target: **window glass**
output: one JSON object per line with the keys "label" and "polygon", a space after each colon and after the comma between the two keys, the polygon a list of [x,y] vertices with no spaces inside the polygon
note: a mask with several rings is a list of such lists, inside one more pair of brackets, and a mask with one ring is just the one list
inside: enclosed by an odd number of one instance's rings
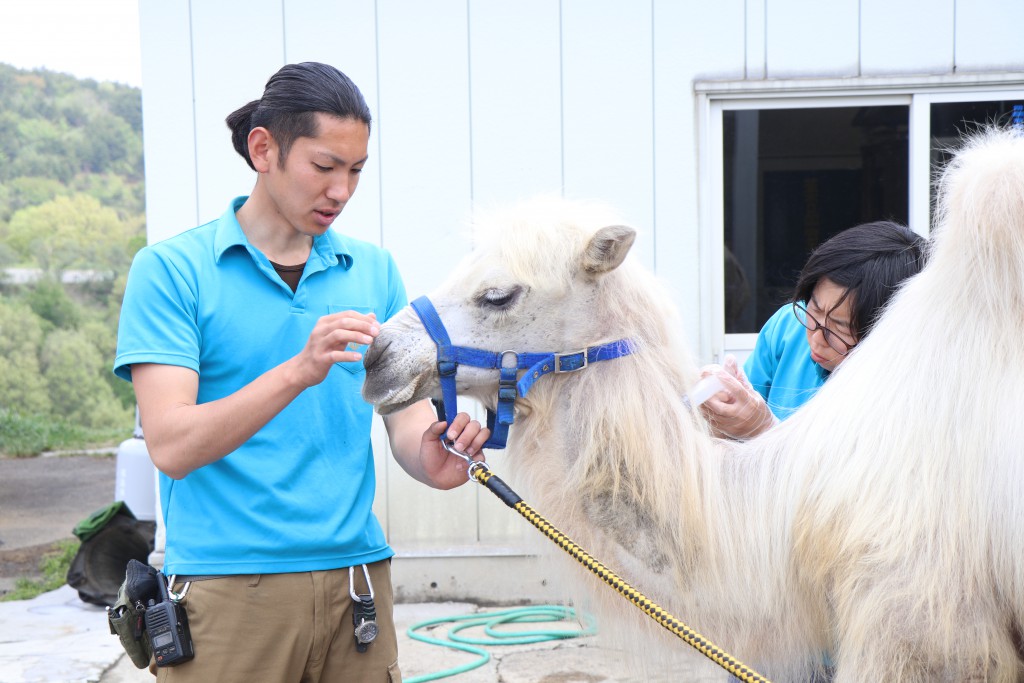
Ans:
{"label": "window glass", "polygon": [[933,209],[936,196],[936,174],[952,156],[952,152],[966,134],[976,131],[982,126],[991,124],[1002,125],[1012,124],[1024,127],[1024,99],[1010,101],[1004,100],[936,103],[931,104],[930,117],[931,140],[930,147],[930,155],[932,172],[931,203]]}
{"label": "window glass", "polygon": [[867,106],[827,108],[732,110],[723,111],[725,283],[725,333],[756,333],[777,308],[789,299],[801,267],[814,247],[843,229],[864,222],[888,218],[905,224],[908,220],[908,134],[909,106]]}

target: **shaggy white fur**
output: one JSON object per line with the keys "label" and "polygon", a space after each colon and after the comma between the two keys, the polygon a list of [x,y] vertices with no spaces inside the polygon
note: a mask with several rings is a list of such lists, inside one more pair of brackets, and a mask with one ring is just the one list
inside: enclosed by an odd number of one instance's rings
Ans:
{"label": "shaggy white fur", "polygon": [[[643,592],[746,663],[777,681],[807,681],[829,651],[836,666],[836,681],[1024,681],[1019,643],[1024,606],[1024,135],[993,129],[966,142],[942,177],[937,225],[928,266],[892,299],[883,317],[812,401],[790,419],[758,439],[739,444],[718,442],[680,400],[697,378],[696,364],[681,342],[676,313],[653,278],[626,255],[635,234],[598,208],[549,199],[482,219],[476,223],[478,247],[431,298],[456,344],[496,350],[568,351],[620,338],[633,338],[639,350],[629,357],[598,363],[576,373],[543,377],[518,403],[509,448],[516,484],[531,505]],[[438,393],[434,348],[415,315],[407,310],[387,324],[367,355],[364,394],[383,414]],[[586,581],[603,622],[641,619],[613,592],[589,576]],[[460,367],[459,391],[493,406],[496,374]]]}

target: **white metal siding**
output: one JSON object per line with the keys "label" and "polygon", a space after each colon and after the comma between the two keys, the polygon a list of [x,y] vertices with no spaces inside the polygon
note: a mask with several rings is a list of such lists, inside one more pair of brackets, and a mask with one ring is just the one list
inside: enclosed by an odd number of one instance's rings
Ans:
{"label": "white metal siding", "polygon": [[700,21],[696,19],[689,4],[666,0],[655,0],[653,14],[653,99],[654,105],[653,172],[653,223],[650,228],[655,270],[671,288],[674,299],[679,307],[694,353],[701,349],[701,299],[706,296],[700,276],[698,179],[701,160],[698,156],[697,114],[692,85],[696,79],[742,79],[748,64],[749,46],[743,0],[730,0],[706,4],[702,9]]}
{"label": "white metal siding", "polygon": [[141,66],[144,82],[149,83],[142,100],[143,107],[147,226],[149,242],[158,241],[196,225],[198,221],[197,198],[196,132],[194,124],[191,41],[191,29],[188,2],[184,0],[140,3]]}
{"label": "white metal siding", "polygon": [[899,74],[952,74],[954,60],[953,37],[954,0],[927,0],[927,8],[923,7],[922,0],[861,0],[860,76],[883,76]]}
{"label": "white metal siding", "polygon": [[545,193],[560,193],[563,183],[561,98],[562,74],[559,66],[562,47],[559,5],[548,0],[524,0],[520,2],[496,3],[490,0],[477,0],[469,4],[469,56],[472,153],[472,192],[474,205],[485,207]]}
{"label": "white metal siding", "polygon": [[562,4],[563,141],[566,196],[574,197],[599,197],[613,203],[630,223],[637,226],[642,235],[633,250],[649,266],[653,266],[653,119],[651,6],[649,2],[622,3],[613,1],[565,0]]}
{"label": "white metal siding", "polygon": [[1024,41],[1021,36],[1021,29],[1024,24],[1024,3],[1020,0],[955,0],[954,50],[956,69],[960,73],[1003,71],[1021,71],[1024,66]]}
{"label": "white metal siding", "polygon": [[766,77],[771,78],[788,78],[814,76],[835,77],[858,76],[859,58],[859,35],[858,0],[832,0],[828,2],[817,0],[789,0],[769,4],[765,17]]}
{"label": "white metal siding", "polygon": [[242,12],[234,2],[190,2],[193,86],[196,128],[195,146],[197,167],[199,215],[202,223],[216,218],[226,209],[231,198],[250,191],[255,175],[233,150],[225,118],[240,106],[260,96],[267,78],[282,65],[284,57],[284,40],[280,0],[250,0]]}

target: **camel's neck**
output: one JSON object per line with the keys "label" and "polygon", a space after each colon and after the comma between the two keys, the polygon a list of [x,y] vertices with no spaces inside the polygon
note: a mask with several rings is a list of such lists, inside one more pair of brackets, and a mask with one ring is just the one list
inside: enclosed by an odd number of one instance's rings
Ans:
{"label": "camel's neck", "polygon": [[659,572],[669,567],[668,556],[678,553],[694,555],[704,533],[701,521],[707,467],[716,467],[713,447],[700,418],[695,418],[683,402],[684,379],[678,367],[650,349],[641,349],[632,356],[592,365],[575,375],[559,375],[537,385],[510,445],[513,461],[540,507],[571,526],[571,532],[593,542],[604,542],[637,559],[650,571]]}

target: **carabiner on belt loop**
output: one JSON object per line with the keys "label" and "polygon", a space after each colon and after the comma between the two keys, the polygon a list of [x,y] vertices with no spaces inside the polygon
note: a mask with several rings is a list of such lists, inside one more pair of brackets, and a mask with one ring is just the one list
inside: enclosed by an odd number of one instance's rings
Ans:
{"label": "carabiner on belt loop", "polygon": [[[354,567],[350,565],[349,571],[350,595],[353,601],[359,602],[361,599],[360,595],[356,592],[354,584]],[[369,597],[372,601],[374,597],[374,592],[371,580],[369,575],[367,566],[362,563],[361,567],[369,592]]]}
{"label": "carabiner on belt loop", "polygon": [[177,593],[172,590],[177,575],[172,575],[167,579],[168,589],[168,594],[172,602],[177,603],[181,601],[185,596],[191,584],[191,581],[186,581],[181,592]]}

